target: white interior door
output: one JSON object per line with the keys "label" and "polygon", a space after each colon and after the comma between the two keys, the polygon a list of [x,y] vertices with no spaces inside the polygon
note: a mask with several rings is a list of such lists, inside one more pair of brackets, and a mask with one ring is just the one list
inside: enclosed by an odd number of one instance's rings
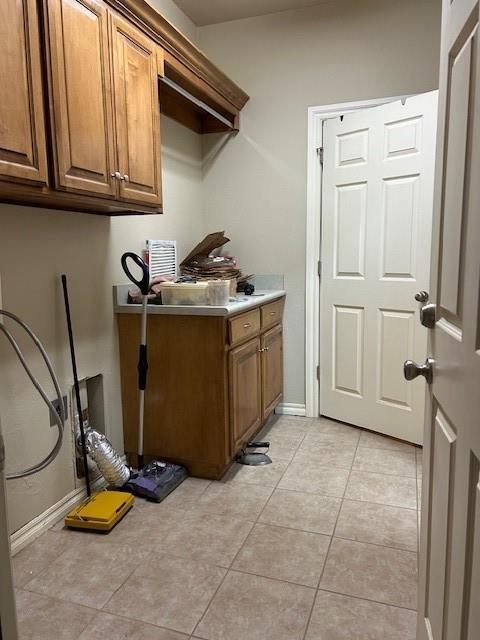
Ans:
{"label": "white interior door", "polygon": [[403,377],[403,363],[409,356],[423,360],[426,354],[426,331],[418,320],[419,305],[413,296],[428,286],[429,278],[437,106],[437,91],[408,98],[404,104],[400,101],[360,111],[326,121],[324,125],[324,153],[322,203],[322,273],[320,303],[320,413],[327,416],[417,443],[422,442],[425,401],[424,389],[417,385],[408,385]]}
{"label": "white interior door", "polygon": [[478,640],[480,636],[480,296],[480,93],[479,0],[443,0],[443,9],[440,78],[438,143],[435,188],[431,292],[437,307],[437,319],[434,330],[429,331],[429,353],[434,357],[433,380],[430,390],[425,433],[423,505],[421,538],[418,640]]}

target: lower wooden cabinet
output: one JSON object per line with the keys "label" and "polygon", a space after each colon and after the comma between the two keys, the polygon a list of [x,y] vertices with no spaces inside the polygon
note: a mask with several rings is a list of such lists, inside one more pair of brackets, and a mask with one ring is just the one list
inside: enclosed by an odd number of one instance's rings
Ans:
{"label": "lower wooden cabinet", "polygon": [[235,348],[230,352],[229,363],[230,391],[230,401],[232,436],[235,450],[239,449],[251,435],[257,431],[262,421],[262,373],[260,345],[260,340],[256,338],[239,347]]}
{"label": "lower wooden cabinet", "polygon": [[[149,368],[145,404],[144,452],[146,459],[161,458],[184,464],[193,476],[218,479],[225,473],[235,456],[256,434],[281,400],[283,391],[283,368],[282,319],[284,298],[276,301],[274,325],[269,310],[268,321],[260,322],[263,305],[251,311],[230,317],[150,314],[148,322]],[[137,364],[140,329],[140,315],[121,313],[117,315],[119,334],[124,436],[125,450],[133,464],[137,448],[138,416]]]}
{"label": "lower wooden cabinet", "polygon": [[262,369],[262,417],[268,417],[279,402],[283,393],[283,334],[281,325],[277,325],[262,336],[261,347]]}

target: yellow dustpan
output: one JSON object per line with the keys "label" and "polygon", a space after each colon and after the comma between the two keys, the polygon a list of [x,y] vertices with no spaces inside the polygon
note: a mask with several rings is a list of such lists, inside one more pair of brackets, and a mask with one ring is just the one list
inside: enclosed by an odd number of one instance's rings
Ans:
{"label": "yellow dustpan", "polygon": [[117,523],[130,509],[134,503],[134,498],[132,494],[125,492],[109,491],[105,490],[92,495],[82,504],[76,507],[69,512],[65,519],[65,525],[72,528],[96,530],[107,532],[111,530]]}

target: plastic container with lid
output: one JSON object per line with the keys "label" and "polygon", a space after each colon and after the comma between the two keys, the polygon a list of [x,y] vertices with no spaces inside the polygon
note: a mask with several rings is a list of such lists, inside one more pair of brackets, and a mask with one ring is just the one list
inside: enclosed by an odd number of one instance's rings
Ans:
{"label": "plastic container with lid", "polygon": [[160,285],[160,289],[162,297],[162,304],[167,305],[182,305],[205,306],[209,304],[208,299],[208,282],[186,283],[181,283],[165,282]]}
{"label": "plastic container with lid", "polygon": [[208,282],[208,296],[209,304],[213,306],[224,306],[228,304],[230,295],[230,280],[212,280]]}

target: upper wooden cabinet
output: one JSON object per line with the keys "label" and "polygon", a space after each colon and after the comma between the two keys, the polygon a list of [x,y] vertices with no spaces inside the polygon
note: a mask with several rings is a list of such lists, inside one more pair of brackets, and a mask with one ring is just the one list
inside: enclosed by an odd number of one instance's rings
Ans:
{"label": "upper wooden cabinet", "polygon": [[112,13],[111,18],[111,30],[114,96],[114,107],[116,130],[117,169],[120,173],[120,198],[127,200],[158,205],[161,201],[160,132],[158,90],[158,65],[157,54],[158,46],[122,17]]}
{"label": "upper wooden cabinet", "polygon": [[[164,100],[163,112],[200,133],[238,130],[238,114],[248,97],[218,69],[186,38],[145,0],[0,0],[0,81],[3,89],[0,93],[0,201],[103,214],[136,213],[157,213],[162,211],[160,123],[160,102]],[[159,94],[159,77],[164,90]]]}
{"label": "upper wooden cabinet", "polygon": [[0,57],[0,176],[39,183],[47,183],[47,169],[44,114],[40,57],[39,26],[36,0],[0,0],[0,41],[2,50]]}
{"label": "upper wooden cabinet", "polygon": [[56,179],[58,187],[114,196],[117,190],[116,180],[112,175],[115,171],[115,158],[108,35],[108,13],[106,5],[99,0],[48,0],[48,15],[50,35],[51,79],[53,100],[52,109],[56,166]]}
{"label": "upper wooden cabinet", "polygon": [[161,205],[161,183],[157,53],[158,45],[121,17],[108,9],[101,0],[48,0],[49,17],[52,92],[55,139],[57,187],[107,195],[132,202]]}

